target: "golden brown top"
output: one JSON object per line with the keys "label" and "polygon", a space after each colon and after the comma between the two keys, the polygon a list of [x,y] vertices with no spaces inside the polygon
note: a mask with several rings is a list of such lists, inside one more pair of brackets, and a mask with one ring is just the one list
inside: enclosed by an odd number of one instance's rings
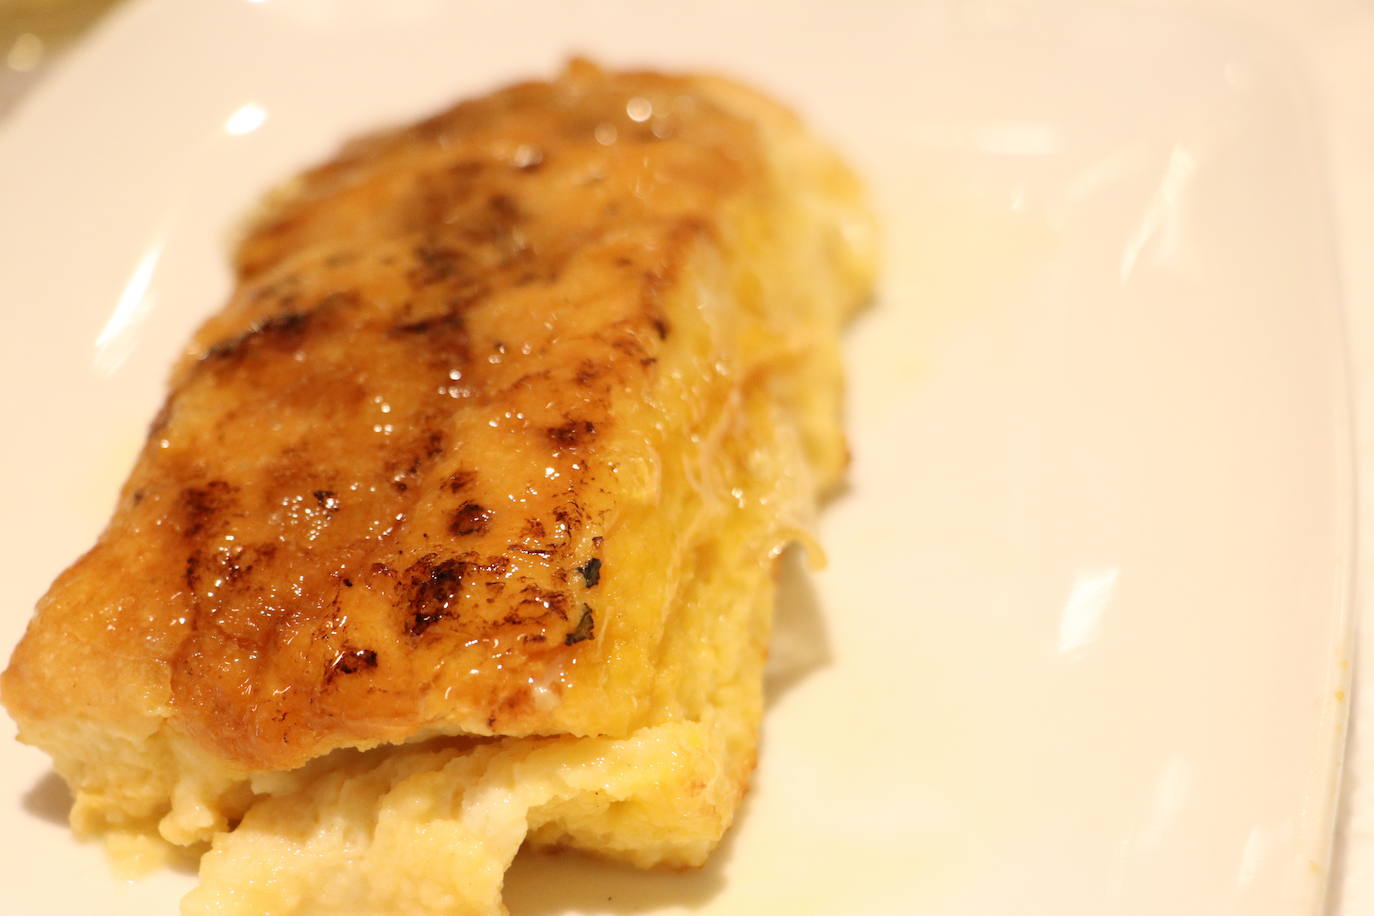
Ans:
{"label": "golden brown top", "polygon": [[715,103],[691,81],[650,74],[608,75],[577,64],[560,81],[520,85],[453,108],[412,127],[353,142],[334,160],[307,173],[246,235],[237,252],[238,285],[228,306],[205,324],[173,375],[172,390],[98,546],[58,580],[6,676],[6,701],[20,718],[58,700],[40,694],[65,688],[40,668],[80,666],[99,654],[121,659],[146,705],[164,704],[176,727],[225,758],[252,768],[290,767],[334,746],[403,739],[432,726],[501,735],[603,728],[560,718],[560,703],[578,661],[614,664],[617,650],[602,644],[610,612],[601,598],[621,573],[603,549],[625,486],[617,459],[647,445],[648,432],[625,427],[623,406],[644,402],[677,331],[671,299],[694,252],[713,244],[725,202],[758,182],[764,164],[757,127]]}

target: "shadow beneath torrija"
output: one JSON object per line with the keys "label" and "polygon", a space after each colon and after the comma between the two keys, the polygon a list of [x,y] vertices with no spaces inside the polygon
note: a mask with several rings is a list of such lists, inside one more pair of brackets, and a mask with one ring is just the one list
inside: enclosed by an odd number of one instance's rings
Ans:
{"label": "shadow beneath torrija", "polygon": [[50,823],[65,826],[68,822],[68,818],[72,802],[72,796],[64,780],[54,771],[49,770],[22,796],[21,805],[24,811],[37,818]]}

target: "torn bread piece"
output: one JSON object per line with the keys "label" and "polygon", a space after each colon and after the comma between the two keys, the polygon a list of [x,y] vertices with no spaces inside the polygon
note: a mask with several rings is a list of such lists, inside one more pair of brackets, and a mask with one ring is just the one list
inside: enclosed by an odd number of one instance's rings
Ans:
{"label": "torn bread piece", "polygon": [[607,72],[577,61],[557,80],[514,85],[405,128],[360,139],[271,198],[238,245],[233,298],[195,334],[105,533],[51,586],[3,678],[3,698],[26,741],[47,751],[75,794],[71,823],[80,834],[157,834],[175,845],[212,844],[185,914],[499,914],[502,874],[522,842],[578,848],[641,865],[700,865],[730,824],[754,765],[776,558],[787,543],[806,538],[818,498],[843,472],[838,331],[872,285],[873,227],[855,176],[790,113],[753,91],[717,78]]}

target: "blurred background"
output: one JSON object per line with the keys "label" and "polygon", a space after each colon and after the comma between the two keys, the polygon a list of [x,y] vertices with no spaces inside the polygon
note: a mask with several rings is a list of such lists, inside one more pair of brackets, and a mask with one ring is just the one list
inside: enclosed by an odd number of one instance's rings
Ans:
{"label": "blurred background", "polygon": [[4,115],[23,93],[41,78],[47,65],[83,33],[86,29],[121,0],[0,0],[0,118]]}

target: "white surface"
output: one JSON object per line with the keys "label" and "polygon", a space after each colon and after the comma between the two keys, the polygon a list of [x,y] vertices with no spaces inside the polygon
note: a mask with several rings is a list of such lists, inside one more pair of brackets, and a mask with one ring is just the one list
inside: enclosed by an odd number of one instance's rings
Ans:
{"label": "white surface", "polygon": [[[227,291],[222,238],[253,195],[359,129],[414,115],[505,78],[550,72],[567,50],[590,50],[610,62],[721,67],[776,89],[842,144],[871,178],[888,226],[890,269],[879,304],[851,333],[853,487],[824,520],[831,565],[809,590],[793,578],[780,609],[779,660],[758,782],[734,837],[701,875],[643,876],[569,859],[518,862],[509,895],[513,916],[575,912],[1046,914],[1308,914],[1319,908],[1341,725],[1352,499],[1328,180],[1301,54],[1234,18],[1144,9],[1071,13],[1007,2],[736,10],[710,3],[680,22],[631,6],[569,4],[483,12],[435,2],[376,4],[276,0],[205,7],[151,0],[120,13],[22,108],[0,136],[0,249],[4,257],[0,382],[9,400],[3,515],[0,645],[11,645],[46,583],[99,531],[180,343]],[[7,913],[170,913],[189,879],[172,873],[125,885],[54,822],[43,757],[0,738],[0,770],[13,802],[0,802]]]}

